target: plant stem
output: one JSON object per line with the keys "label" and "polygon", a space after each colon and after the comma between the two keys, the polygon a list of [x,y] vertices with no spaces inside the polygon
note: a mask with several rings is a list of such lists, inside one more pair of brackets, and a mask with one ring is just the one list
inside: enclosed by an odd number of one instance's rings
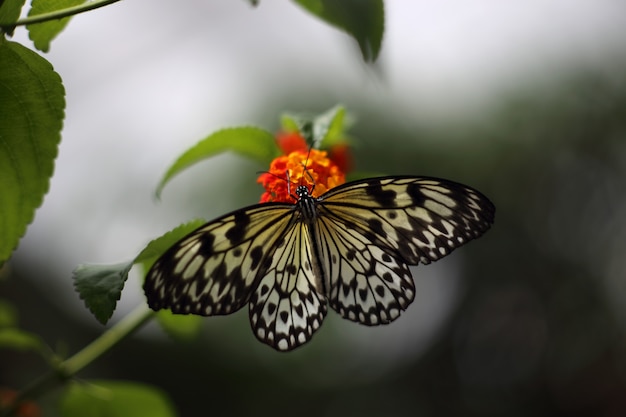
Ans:
{"label": "plant stem", "polygon": [[38,23],[60,19],[102,7],[119,1],[121,0],[95,0],[93,1],[89,1],[83,4],[58,10],[51,12],[27,17],[12,23],[0,23],[0,27],[4,29],[12,29],[18,26],[28,25]]}
{"label": "plant stem", "polygon": [[85,347],[80,351],[60,364],[58,370],[62,377],[66,379],[71,377],[88,365],[112,347],[131,333],[135,331],[152,317],[154,312],[148,308],[143,304],[141,304],[119,322],[104,333],[90,344]]}
{"label": "plant stem", "polygon": [[154,312],[142,304],[88,345],[68,359],[58,364],[53,371],[40,377],[24,388],[5,409],[0,410],[0,416],[10,416],[24,400],[35,398],[72,378],[74,375],[99,357],[130,334],[134,332],[150,319],[153,317]]}

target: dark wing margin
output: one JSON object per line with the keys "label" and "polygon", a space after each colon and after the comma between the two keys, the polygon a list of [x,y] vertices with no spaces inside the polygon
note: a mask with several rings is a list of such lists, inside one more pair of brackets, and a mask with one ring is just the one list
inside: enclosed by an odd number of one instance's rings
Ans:
{"label": "dark wing margin", "polygon": [[294,212],[294,204],[267,203],[251,206],[225,215],[202,226],[186,236],[166,251],[153,265],[147,275],[143,286],[149,305],[153,310],[170,309],[173,313],[186,314],[194,314],[206,316],[230,314],[238,310],[248,302],[255,283],[263,274],[267,265],[266,258],[271,255],[267,251],[284,231],[289,224]]}

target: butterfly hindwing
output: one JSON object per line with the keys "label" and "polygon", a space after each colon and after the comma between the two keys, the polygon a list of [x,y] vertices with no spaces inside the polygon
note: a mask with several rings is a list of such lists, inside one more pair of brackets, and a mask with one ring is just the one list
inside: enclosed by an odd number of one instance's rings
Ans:
{"label": "butterfly hindwing", "polygon": [[407,265],[396,253],[385,248],[369,231],[344,223],[340,218],[333,216],[321,216],[318,221],[318,233],[321,249],[320,249],[329,302],[330,306],[343,317],[367,325],[377,325],[392,322],[412,302],[415,292],[414,282]]}
{"label": "butterfly hindwing", "polygon": [[327,310],[326,298],[322,293],[318,270],[305,224],[301,222],[295,222],[288,228],[272,250],[273,255],[267,260],[271,263],[251,296],[249,314],[253,330],[258,339],[282,351],[291,350],[307,342],[321,325]]}

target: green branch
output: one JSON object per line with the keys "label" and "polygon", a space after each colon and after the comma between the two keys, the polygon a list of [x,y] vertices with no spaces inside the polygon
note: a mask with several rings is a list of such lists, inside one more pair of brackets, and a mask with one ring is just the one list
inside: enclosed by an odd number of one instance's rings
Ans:
{"label": "green branch", "polygon": [[0,410],[0,416],[11,416],[23,401],[36,398],[70,379],[77,373],[102,355],[115,345],[132,333],[153,317],[154,312],[142,304],[95,340],[71,357],[57,365],[53,371],[38,378],[22,390],[6,408]]}
{"label": "green branch", "polygon": [[21,26],[61,19],[92,10],[120,1],[121,0],[93,0],[95,1],[90,1],[83,4],[47,13],[27,17],[11,23],[0,23],[0,27],[5,31],[9,32],[17,26]]}

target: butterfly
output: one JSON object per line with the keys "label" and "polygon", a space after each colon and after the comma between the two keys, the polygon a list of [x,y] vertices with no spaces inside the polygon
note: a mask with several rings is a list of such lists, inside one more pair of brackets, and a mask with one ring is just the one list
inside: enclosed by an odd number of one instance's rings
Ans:
{"label": "butterfly", "polygon": [[409,265],[428,264],[449,254],[456,248],[482,235],[494,222],[495,208],[488,198],[475,189],[452,181],[422,176],[392,176],[360,180],[342,184],[315,198],[309,186],[297,185],[295,192],[295,203],[268,202],[239,209],[209,222],[187,235],[171,247],[153,264],[146,277],[144,289],[150,307],[155,310],[169,309],[174,313],[208,316],[232,314],[248,304],[250,323],[256,338],[280,351],[289,351],[308,342],[324,320],[329,306],[346,319],[370,326],[389,323],[398,318],[415,298],[415,288]]}

